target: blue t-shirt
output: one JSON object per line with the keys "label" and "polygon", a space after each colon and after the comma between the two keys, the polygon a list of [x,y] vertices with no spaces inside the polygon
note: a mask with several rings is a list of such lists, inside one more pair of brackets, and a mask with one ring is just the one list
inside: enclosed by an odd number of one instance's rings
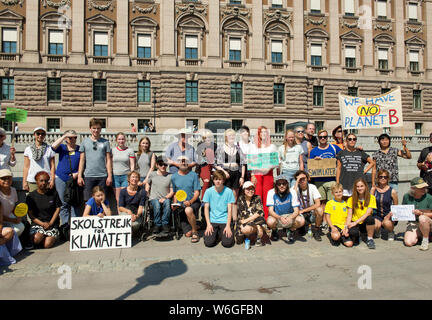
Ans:
{"label": "blue t-shirt", "polygon": [[218,223],[222,224],[227,223],[228,215],[228,204],[236,203],[233,192],[230,188],[226,187],[225,186],[221,193],[217,192],[214,186],[208,189],[207,189],[205,193],[203,198],[203,202],[209,203],[210,207],[209,217],[211,223]]}
{"label": "blue t-shirt", "polygon": [[299,207],[299,203],[297,198],[293,196],[291,192],[282,197],[278,194],[275,193],[274,189],[270,189],[267,195],[267,201],[266,206],[268,207],[273,206],[273,209],[276,214],[281,215],[293,213],[295,207]]}
{"label": "blue t-shirt", "polygon": [[[194,195],[194,191],[200,191],[201,189],[198,176],[195,172],[191,171],[189,173],[185,175],[181,175],[178,173],[173,174],[171,178],[172,185],[173,187],[173,191],[176,192],[180,190],[186,191],[187,197],[185,201],[191,200],[192,199]],[[183,203],[181,202],[179,201],[179,203]]]}
{"label": "blue t-shirt", "polygon": [[[185,149],[186,150],[182,152],[178,144],[178,142],[175,142],[168,146],[168,147],[165,153],[166,158],[170,159],[175,162],[178,162],[178,158],[181,156],[187,156],[190,161],[190,163],[195,162],[197,162],[197,158],[195,150],[193,146],[186,143]],[[178,168],[175,166],[170,166],[169,168],[169,172],[173,174],[177,172],[178,172]]]}
{"label": "blue t-shirt", "polygon": [[[321,149],[318,147],[313,148],[310,153],[310,159],[314,159],[315,157],[328,158],[336,158],[337,153],[341,151],[342,149],[338,146],[333,144],[329,144],[329,146],[325,149]],[[331,181],[335,181],[335,178],[329,177],[325,177],[327,178],[314,178],[315,181],[320,181],[324,182]]]}
{"label": "blue t-shirt", "polygon": [[[56,170],[56,174],[59,178],[65,182],[68,182],[71,172],[71,167],[72,165],[72,173],[77,173],[78,171],[80,156],[79,145],[75,146],[75,151],[69,152],[65,144],[60,144],[55,151],[53,148],[53,151],[59,154],[59,161]],[[69,161],[69,156],[71,161],[71,165]]]}
{"label": "blue t-shirt", "polygon": [[[103,207],[97,205],[94,198],[92,196],[86,203],[87,206],[88,204],[91,208],[91,210],[89,214],[89,215],[93,216],[94,215],[98,215],[98,214],[103,212]],[[109,207],[109,204],[107,200],[105,198],[104,203],[107,207]]]}
{"label": "blue t-shirt", "polygon": [[141,188],[139,188],[134,196],[129,195],[127,188],[123,188],[120,192],[119,199],[119,207],[135,206],[134,207],[144,206],[147,194],[145,190]]}

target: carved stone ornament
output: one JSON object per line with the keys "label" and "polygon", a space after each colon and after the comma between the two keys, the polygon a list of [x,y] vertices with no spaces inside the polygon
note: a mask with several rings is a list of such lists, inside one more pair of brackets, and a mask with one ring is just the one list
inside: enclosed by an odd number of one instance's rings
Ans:
{"label": "carved stone ornament", "polygon": [[1,4],[2,3],[5,5],[14,5],[18,4],[22,6],[24,2],[24,0],[1,0]]}
{"label": "carved stone ornament", "polygon": [[238,7],[234,7],[232,8],[227,8],[223,9],[221,13],[223,18],[224,17],[230,15],[232,15],[236,17],[240,15],[241,16],[246,17],[249,19],[251,16],[251,10],[249,9],[241,9]]}
{"label": "carved stone ornament", "polygon": [[359,26],[359,22],[358,20],[354,21],[356,22],[350,23],[346,20],[342,18],[340,20],[340,24],[341,24],[343,29],[344,27],[351,28],[356,28]]}
{"label": "carved stone ornament", "polygon": [[43,6],[45,7],[50,6],[48,7],[58,8],[63,7],[67,5],[67,6],[71,6],[71,1],[69,0],[61,0],[57,2],[48,0],[43,0]]}
{"label": "carved stone ornament", "polygon": [[135,2],[132,8],[132,12],[135,13],[135,11],[137,11],[142,14],[148,14],[153,12],[153,14],[156,14],[157,12],[157,6],[158,5],[154,4],[152,6],[145,8],[138,6]]}
{"label": "carved stone ornament", "polygon": [[197,12],[204,15],[205,17],[207,14],[207,8],[205,7],[196,7],[195,4],[191,3],[188,4],[183,6],[179,5],[176,5],[176,14],[178,14],[181,12],[188,12],[191,14],[195,14],[193,13]]}
{"label": "carved stone ornament", "polygon": [[104,4],[99,4],[97,3],[93,0],[88,0],[88,9],[91,10],[94,8],[98,10],[103,11],[110,9],[111,9],[112,12],[114,7],[113,2],[115,0],[106,0],[106,3]]}
{"label": "carved stone ornament", "polygon": [[5,77],[9,77],[11,73],[10,69],[7,67],[5,67],[3,68],[4,74]]}
{"label": "carved stone ornament", "polygon": [[392,31],[392,27],[390,23],[386,24],[380,24],[376,23],[375,26],[375,30],[379,29],[380,30],[385,31],[389,30],[387,31]]}
{"label": "carved stone ornament", "polygon": [[232,82],[242,82],[243,80],[243,76],[237,73],[235,75],[234,73],[231,77]]}
{"label": "carved stone ornament", "polygon": [[327,24],[327,18],[325,17],[320,18],[322,19],[315,20],[308,17],[306,20],[306,25],[307,25],[311,24],[316,26],[321,25],[323,25],[325,28]]}
{"label": "carved stone ornament", "polygon": [[423,32],[423,26],[420,26],[416,28],[417,27],[412,27],[408,25],[406,26],[406,30],[407,34],[409,32],[416,33]]}
{"label": "carved stone ornament", "polygon": [[266,20],[274,18],[278,20],[284,20],[288,23],[291,23],[292,19],[292,15],[291,13],[285,14],[280,11],[281,10],[278,10],[274,11],[267,11],[264,13],[265,15]]}

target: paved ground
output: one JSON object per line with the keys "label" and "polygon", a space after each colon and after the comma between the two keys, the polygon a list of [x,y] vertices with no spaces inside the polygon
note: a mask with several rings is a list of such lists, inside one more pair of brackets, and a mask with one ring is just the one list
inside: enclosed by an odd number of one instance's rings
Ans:
{"label": "paved ground", "polygon": [[[313,239],[299,238],[293,246],[281,241],[262,247],[254,247],[247,252],[242,245],[227,249],[220,246],[205,249],[202,238],[198,244],[191,244],[188,238],[164,242],[152,240],[145,242],[139,242],[129,249],[69,252],[69,243],[64,243],[52,249],[24,251],[17,256],[18,263],[7,268],[0,269],[0,300],[9,299],[182,299],[324,299],[430,299],[432,292],[432,275],[430,271],[432,248],[426,252],[419,251],[419,247],[405,248],[401,240],[405,224],[401,223],[396,230],[399,234],[399,241],[376,240],[377,250],[369,250],[363,242],[355,248],[332,247],[326,237],[320,244]],[[72,289],[58,289],[58,279],[63,276],[57,272],[61,265],[68,265],[72,271]],[[369,266],[372,274],[371,289],[359,289],[358,282],[362,274],[358,273],[359,266]]]}

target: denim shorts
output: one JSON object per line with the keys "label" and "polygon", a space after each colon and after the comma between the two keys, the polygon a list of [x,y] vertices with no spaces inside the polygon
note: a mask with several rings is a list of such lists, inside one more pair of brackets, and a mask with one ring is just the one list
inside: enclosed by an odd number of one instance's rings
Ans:
{"label": "denim shorts", "polygon": [[116,188],[121,188],[126,187],[128,186],[127,175],[113,175],[114,179],[113,180],[113,187]]}

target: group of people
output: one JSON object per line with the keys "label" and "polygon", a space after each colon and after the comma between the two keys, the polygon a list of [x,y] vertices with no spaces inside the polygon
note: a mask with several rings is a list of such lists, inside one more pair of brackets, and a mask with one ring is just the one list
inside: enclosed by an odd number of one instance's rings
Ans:
{"label": "group of people", "polygon": [[[126,145],[126,135],[120,132],[116,136],[116,145],[112,148],[109,141],[101,137],[102,123],[97,119],[91,119],[89,125],[91,135],[77,145],[77,133],[70,129],[50,146],[45,142],[46,130],[41,127],[34,128],[34,143],[24,150],[23,190],[27,191],[28,218],[18,218],[13,212],[18,201],[17,191],[12,186],[12,174],[9,167],[16,165],[15,148],[5,145],[6,132],[0,128],[0,249],[0,261],[12,262],[14,253],[21,251],[21,241],[26,248],[39,247],[50,248],[68,227],[71,217],[86,216],[111,216],[113,212],[106,195],[108,186],[114,189],[118,215],[131,215],[133,235],[139,235],[144,221],[143,214],[148,202],[153,213],[155,235],[169,235],[171,228],[171,217],[173,213],[179,214],[184,235],[193,243],[200,242],[199,228],[203,230],[204,244],[210,248],[220,241],[225,248],[250,238],[257,247],[286,236],[287,242],[293,243],[297,236],[308,234],[317,241],[322,241],[324,226],[328,226],[330,242],[334,245],[342,244],[349,247],[358,243],[363,233],[368,248],[375,249],[374,237],[378,237],[381,230],[386,230],[388,240],[395,240],[394,227],[398,222],[392,220],[391,205],[398,205],[398,156],[410,160],[411,154],[404,139],[401,150],[391,147],[391,137],[384,133],[378,137],[379,149],[370,156],[357,143],[357,135],[344,133],[340,125],[332,131],[333,143],[329,142],[329,132],[321,129],[315,137],[315,126],[310,123],[304,128],[300,126],[285,132],[283,144],[278,148],[272,143],[269,130],[260,125],[252,142],[249,127],[243,126],[239,132],[240,140],[236,141],[236,131],[227,129],[219,145],[210,130],[204,130],[201,135],[202,139],[195,148],[187,142],[187,130],[180,130],[177,141],[169,145],[160,157],[151,151],[151,140],[147,137],[140,138],[137,153]],[[421,242],[420,249],[427,250],[432,216],[432,146],[423,150],[418,160],[420,175],[412,180],[410,192],[403,197],[402,204],[413,204],[417,221],[409,222],[404,237],[405,244],[409,247]],[[311,178],[308,173],[308,161],[334,158],[336,163],[336,177]],[[65,191],[74,184],[82,188],[82,200],[73,202],[65,198]],[[54,159],[57,152],[59,161],[56,168]],[[262,162],[256,166],[257,158]]]}

